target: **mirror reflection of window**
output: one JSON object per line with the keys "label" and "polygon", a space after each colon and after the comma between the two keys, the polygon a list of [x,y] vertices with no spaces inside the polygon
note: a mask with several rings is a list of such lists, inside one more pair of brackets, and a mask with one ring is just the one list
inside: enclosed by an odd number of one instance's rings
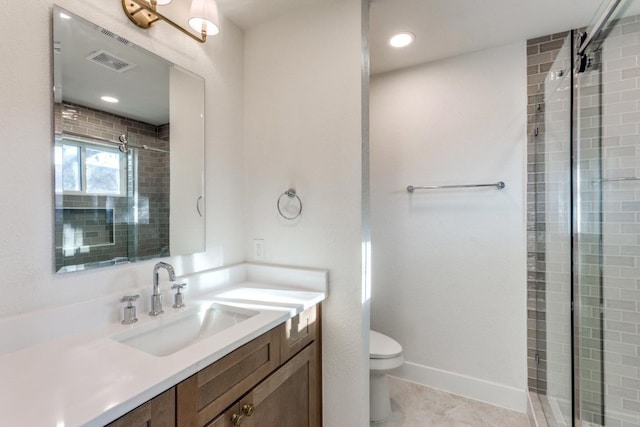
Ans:
{"label": "mirror reflection of window", "polygon": [[84,167],[87,185],[86,192],[92,194],[100,194],[123,195],[123,188],[121,177],[127,164],[121,160],[117,151],[110,150],[91,148],[86,147],[86,159]]}
{"label": "mirror reflection of window", "polygon": [[80,160],[80,151],[79,147],[70,145],[55,146],[55,165],[62,170],[62,187],[63,191],[81,191]]}
{"label": "mirror reflection of window", "polygon": [[62,186],[63,194],[88,194],[122,196],[126,195],[127,160],[125,155],[116,148],[64,139],[62,144],[55,147],[56,166],[62,170]]}

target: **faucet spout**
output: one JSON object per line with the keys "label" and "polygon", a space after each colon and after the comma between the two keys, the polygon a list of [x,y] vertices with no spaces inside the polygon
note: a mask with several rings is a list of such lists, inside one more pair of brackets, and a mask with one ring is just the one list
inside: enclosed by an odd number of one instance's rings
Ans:
{"label": "faucet spout", "polygon": [[175,281],[175,271],[173,267],[169,264],[164,262],[159,262],[154,266],[153,273],[153,291],[154,295],[159,294],[159,271],[162,267],[167,270],[169,277],[170,281]]}
{"label": "faucet spout", "polygon": [[175,281],[176,277],[174,268],[170,264],[163,262],[159,262],[154,266],[153,273],[153,290],[150,315],[155,316],[163,313],[161,295],[159,291],[159,270],[163,268],[166,269],[168,274],[171,281]]}

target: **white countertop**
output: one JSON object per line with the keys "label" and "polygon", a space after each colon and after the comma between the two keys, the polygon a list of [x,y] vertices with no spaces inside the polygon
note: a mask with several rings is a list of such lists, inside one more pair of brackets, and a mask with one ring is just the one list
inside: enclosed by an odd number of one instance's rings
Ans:
{"label": "white countertop", "polygon": [[[139,321],[132,325],[122,325],[116,322],[88,331],[71,334],[32,345],[0,356],[0,412],[2,416],[2,425],[70,427],[75,426],[101,426],[114,420],[190,376],[244,344],[282,323],[299,312],[324,300],[327,293],[317,289],[310,291],[252,281],[247,281],[220,288],[209,294],[197,297],[197,301],[210,301],[254,310],[257,314],[211,337],[203,339],[168,356],[155,356],[116,341],[113,337],[127,330],[146,327],[152,322],[161,322],[178,312],[165,302],[165,314],[154,318],[138,311]],[[187,306],[197,304],[196,300],[191,301],[185,296]],[[14,331],[19,334],[29,331]],[[80,317],[73,321],[82,322]]]}

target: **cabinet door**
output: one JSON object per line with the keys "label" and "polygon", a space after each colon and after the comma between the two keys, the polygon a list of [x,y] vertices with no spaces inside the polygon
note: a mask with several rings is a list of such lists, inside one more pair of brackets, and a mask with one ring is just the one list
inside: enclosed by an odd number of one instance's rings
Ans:
{"label": "cabinet door", "polygon": [[107,425],[107,427],[136,427],[140,426],[155,427],[171,427],[175,426],[175,388],[171,388],[165,392],[140,406],[113,422]]}
{"label": "cabinet door", "polygon": [[222,412],[278,367],[280,355],[280,340],[281,332],[280,328],[276,328],[248,343],[187,379],[177,385],[177,426],[182,427],[197,427],[206,425],[212,420],[217,419]]}
{"label": "cabinet door", "polygon": [[321,422],[319,399],[319,388],[316,347],[315,343],[308,346],[261,383],[246,396],[239,401],[239,410],[237,414],[244,415],[242,427],[319,427]]}
{"label": "cabinet door", "polygon": [[215,419],[206,425],[205,427],[234,427],[239,424],[233,416],[240,413],[239,406],[238,404],[234,404],[228,409],[223,413]]}

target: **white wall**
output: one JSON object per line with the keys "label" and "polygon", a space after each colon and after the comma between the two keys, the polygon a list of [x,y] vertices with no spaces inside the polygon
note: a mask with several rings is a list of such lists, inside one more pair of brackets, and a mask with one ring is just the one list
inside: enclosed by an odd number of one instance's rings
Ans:
{"label": "white wall", "polygon": [[[373,288],[371,326],[393,337],[403,345],[407,364],[397,372],[398,376],[434,387],[526,412],[526,241],[525,230],[526,124],[526,46],[522,42],[373,77],[371,87],[371,149]],[[491,183],[504,180],[506,188],[500,191],[494,188],[423,191],[408,195],[406,186]]]}
{"label": "white wall", "polygon": [[[14,7],[0,9],[0,25],[3,41],[0,45],[3,60],[0,84],[0,136],[4,149],[0,157],[0,174],[2,205],[0,212],[0,258],[2,266],[0,317],[42,308],[93,298],[122,289],[151,286],[153,261],[60,275],[53,274],[53,217],[51,29],[51,14],[52,0],[32,0],[15,3]],[[87,0],[55,0],[58,4],[202,76],[206,79],[206,145],[207,253],[169,259],[179,274],[191,272],[244,260],[242,242],[242,180],[243,36],[240,30],[226,21],[220,35],[201,46],[162,22],[146,33],[126,20],[119,1]],[[25,18],[29,21],[29,30],[25,31]]]}
{"label": "white wall", "polygon": [[[324,426],[363,426],[368,424],[368,357],[366,339],[368,328],[367,302],[363,302],[361,274],[361,154],[362,137],[361,72],[361,0],[329,0],[318,6],[306,8],[250,30],[245,35],[245,172],[246,228],[244,241],[247,258],[253,259],[253,238],[265,239],[265,262],[327,268],[330,272],[329,298],[323,305],[323,348]],[[280,218],[276,209],[277,198],[290,187],[295,188],[303,202],[302,216],[292,222]]]}

